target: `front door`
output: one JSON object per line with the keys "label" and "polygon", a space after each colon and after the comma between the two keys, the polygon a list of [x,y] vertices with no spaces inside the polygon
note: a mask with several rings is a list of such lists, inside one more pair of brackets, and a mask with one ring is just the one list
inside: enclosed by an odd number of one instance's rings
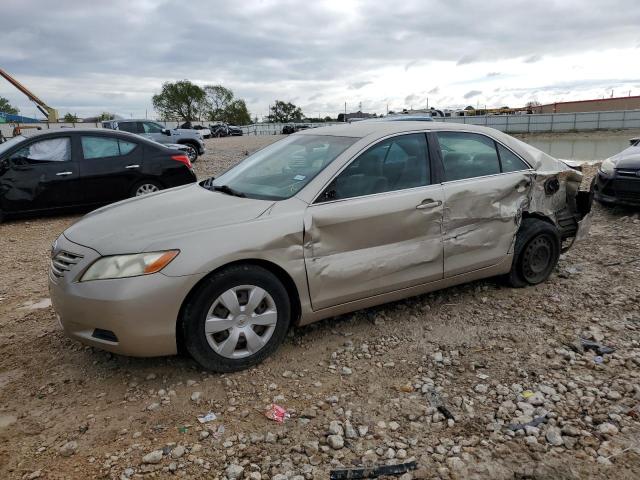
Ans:
{"label": "front door", "polygon": [[154,122],[148,121],[141,122],[142,130],[141,135],[145,137],[160,143],[170,143],[170,136],[163,134],[164,127]]}
{"label": "front door", "polygon": [[106,203],[122,199],[131,195],[131,190],[139,176],[142,168],[142,146],[132,141],[99,135],[80,135],[82,158],[80,162],[80,176],[82,180],[82,201],[87,204],[100,203]]}
{"label": "front door", "polygon": [[77,163],[72,160],[72,145],[70,136],[62,136],[54,138],[49,138],[33,141],[11,154],[5,163],[7,170],[2,178],[3,202],[3,210],[10,212],[17,212],[50,209],[73,205],[77,203],[77,190],[78,168]]}
{"label": "front door", "polygon": [[443,275],[443,255],[441,231],[443,194],[441,184],[431,185],[430,165],[425,134],[420,133],[397,136],[381,141],[354,159],[337,175],[305,213],[305,261],[313,310],[317,310],[440,279]]}
{"label": "front door", "polygon": [[514,240],[522,206],[526,202],[531,173],[528,165],[510,150],[485,135],[463,132],[437,132],[444,172],[444,207],[443,230],[444,254],[444,276],[449,277],[494,265],[505,259]]}

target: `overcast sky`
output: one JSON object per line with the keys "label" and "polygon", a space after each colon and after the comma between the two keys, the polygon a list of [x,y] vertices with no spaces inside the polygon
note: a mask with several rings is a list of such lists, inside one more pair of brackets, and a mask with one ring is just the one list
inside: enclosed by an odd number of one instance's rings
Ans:
{"label": "overcast sky", "polygon": [[[384,1],[316,0],[309,2],[291,0],[197,1],[112,0],[96,1],[3,0],[0,9],[0,67],[11,73],[62,115],[68,111],[86,117],[106,110],[126,116],[155,116],[150,100],[165,81],[188,79],[200,85],[222,84],[246,100],[252,116],[263,117],[275,98],[301,105],[306,116],[335,115],[346,109],[385,113],[387,106],[391,109],[435,107],[446,108],[473,106],[521,106],[530,100],[548,102],[609,96],[640,95],[640,9],[636,0],[582,0]],[[0,77],[0,95],[8,98],[24,115],[35,116],[36,109],[22,94]]]}

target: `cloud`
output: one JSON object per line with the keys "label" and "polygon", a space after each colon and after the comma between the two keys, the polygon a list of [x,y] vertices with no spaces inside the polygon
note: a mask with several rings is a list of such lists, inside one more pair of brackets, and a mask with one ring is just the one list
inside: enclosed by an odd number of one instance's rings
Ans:
{"label": "cloud", "polygon": [[440,88],[437,86],[427,92],[427,93],[432,94],[438,94],[440,92]]}
{"label": "cloud", "polygon": [[369,81],[357,81],[359,82],[354,82],[350,84],[349,84],[348,88],[352,90],[358,90],[362,88],[367,85],[371,84],[373,82]]}
{"label": "cloud", "polygon": [[526,63],[536,63],[542,60],[542,56],[540,55],[531,55],[523,60],[525,64]]}
{"label": "cloud", "polygon": [[492,77],[496,77],[501,75],[501,72],[488,72],[486,76],[490,78]]}
{"label": "cloud", "polygon": [[[321,94],[327,108],[360,101],[353,94],[368,85],[363,103],[382,110],[387,102],[395,104],[422,88],[417,84],[438,78],[440,96],[461,104],[465,91],[478,85],[454,88],[454,83],[478,77],[478,72],[468,73],[478,65],[486,72],[509,71],[509,77],[515,76],[513,64],[540,62],[535,68],[543,69],[553,57],[568,56],[567,65],[586,65],[576,56],[637,45],[640,13],[635,0],[609,0],[604,10],[600,0],[582,0],[576,9],[576,2],[500,0],[490,2],[433,0],[426,7],[424,0],[405,0],[390,11],[388,3],[375,1],[347,2],[324,1],[300,3],[294,0],[217,2],[214,9],[207,0],[167,0],[82,2],[58,0],[52,9],[49,0],[5,0],[0,17],[0,58],[4,67],[53,107],[63,110],[70,106],[80,106],[88,115],[107,109],[141,116],[151,107],[151,96],[159,91],[163,82],[187,78],[201,85],[221,83],[232,89],[237,96],[248,99],[251,112],[265,112],[274,98],[309,98]],[[0,92],[29,113],[34,109],[27,99],[5,82],[0,80]],[[557,69],[549,73],[550,81],[561,81],[567,70]],[[629,62],[629,57],[620,60],[616,73]],[[562,19],[561,25],[548,19]],[[529,86],[524,79],[521,88]]]}
{"label": "cloud", "polygon": [[477,96],[482,94],[482,91],[476,90],[471,90],[464,94],[463,98],[465,99],[469,99]]}

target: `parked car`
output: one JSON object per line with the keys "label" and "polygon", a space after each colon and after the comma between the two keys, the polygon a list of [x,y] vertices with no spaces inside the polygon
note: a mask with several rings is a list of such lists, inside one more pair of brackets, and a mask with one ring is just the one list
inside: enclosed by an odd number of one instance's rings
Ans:
{"label": "parked car", "polygon": [[212,136],[216,137],[237,136],[242,136],[243,132],[240,127],[220,122],[220,123],[213,124],[209,127],[212,133]]}
{"label": "parked car", "polygon": [[311,125],[305,124],[288,124],[284,125],[282,130],[282,134],[291,134],[299,131],[304,130],[311,128]]}
{"label": "parked car", "polygon": [[210,129],[204,126],[200,125],[192,125],[191,122],[185,122],[184,124],[180,125],[179,129],[192,129],[198,131],[202,136],[205,139],[211,138],[212,134]]}
{"label": "parked car", "polygon": [[73,207],[85,207],[101,205],[167,188],[193,183],[197,180],[187,156],[182,152],[128,133],[99,129],[60,129],[49,130],[26,137],[22,136],[15,137],[0,145],[0,222],[5,216]]}
{"label": "parked car", "polygon": [[168,129],[159,123],[150,120],[122,119],[116,120],[102,121],[102,127],[106,128],[134,133],[163,144],[180,144],[188,146],[188,155],[189,159],[192,163],[196,161],[199,155],[205,154],[205,149],[202,134],[196,130],[176,128],[177,129]]}
{"label": "parked car", "polygon": [[632,138],[630,141],[630,146],[621,152],[604,160],[601,165],[597,173],[597,181],[595,187],[595,197],[601,204],[610,205],[640,206],[640,138]]}
{"label": "parked car", "polygon": [[183,348],[206,369],[229,372],[252,366],[274,353],[292,325],[306,324],[329,317],[482,278],[503,275],[512,286],[521,287],[545,281],[553,271],[561,251],[588,233],[591,202],[590,191],[578,191],[583,175],[542,152],[497,130],[469,125],[429,122],[365,122],[300,131],[255,153],[217,178],[95,211],[67,229],[53,245],[49,281],[53,305],[67,334],[81,342],[121,354],[145,356],[174,354]]}

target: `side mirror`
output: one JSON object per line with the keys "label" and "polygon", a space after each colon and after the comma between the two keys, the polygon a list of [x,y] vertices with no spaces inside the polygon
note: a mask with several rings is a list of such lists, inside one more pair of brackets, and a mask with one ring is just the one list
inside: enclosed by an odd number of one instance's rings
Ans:
{"label": "side mirror", "polygon": [[171,131],[168,129],[166,128],[162,130],[162,132],[164,135],[171,136]]}

